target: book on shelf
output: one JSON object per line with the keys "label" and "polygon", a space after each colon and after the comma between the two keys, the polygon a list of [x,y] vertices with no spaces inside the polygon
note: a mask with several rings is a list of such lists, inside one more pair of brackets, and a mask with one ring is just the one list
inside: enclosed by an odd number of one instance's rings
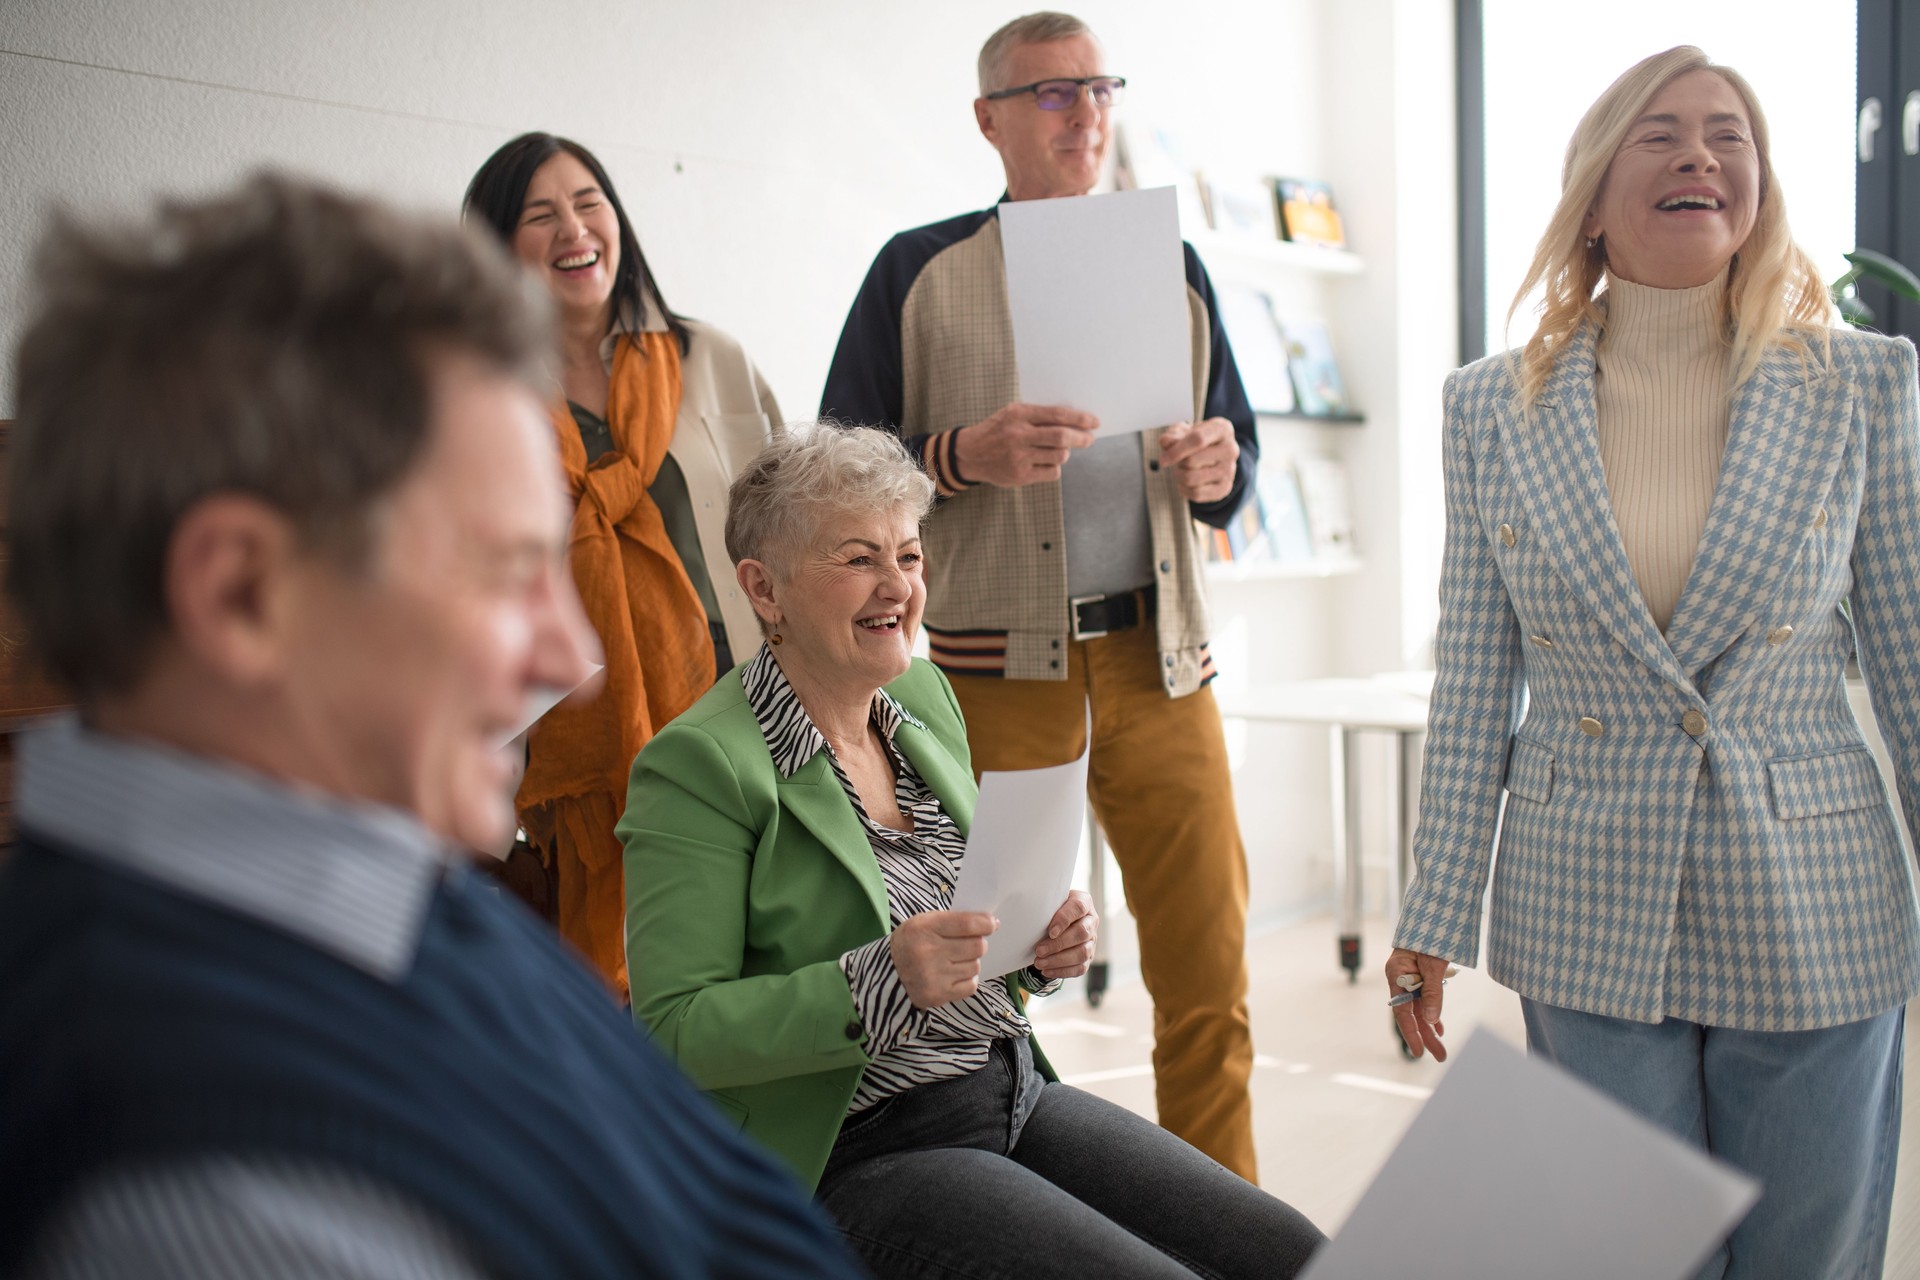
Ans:
{"label": "book on shelf", "polygon": [[1209,563],[1228,563],[1233,558],[1225,530],[1217,528],[1196,520],[1194,523],[1196,535],[1200,541],[1205,561]]}
{"label": "book on shelf", "polygon": [[1341,416],[1353,412],[1336,362],[1331,331],[1323,320],[1302,318],[1283,322],[1290,375],[1299,413],[1315,416]]}
{"label": "book on shelf", "polygon": [[1223,529],[1195,521],[1207,562],[1241,564],[1269,561],[1274,558],[1269,546],[1257,497],[1250,494],[1247,501]]}
{"label": "book on shelf", "polygon": [[1293,460],[1293,469],[1297,478],[1311,543],[1316,557],[1346,557],[1354,554],[1350,491],[1345,467],[1337,458],[1318,455],[1298,455]]}
{"label": "book on shelf", "polygon": [[1323,181],[1292,178],[1273,178],[1270,184],[1281,236],[1286,240],[1343,250],[1347,245],[1342,218],[1335,208],[1331,188]]}
{"label": "book on shelf", "polygon": [[1276,562],[1297,564],[1313,561],[1316,556],[1299,480],[1291,464],[1282,464],[1276,459],[1258,471],[1257,493],[1270,558]]}
{"label": "book on shelf", "polygon": [[1278,240],[1280,236],[1270,185],[1264,180],[1227,171],[1206,170],[1199,175],[1212,227],[1217,232],[1266,240]]}
{"label": "book on shelf", "polygon": [[1174,188],[1182,233],[1185,237],[1210,226],[1203,185],[1195,169],[1183,159],[1181,149],[1173,136],[1134,117],[1114,123],[1115,183],[1118,190],[1131,190],[1170,186]]}
{"label": "book on shelf", "polygon": [[1238,564],[1270,560],[1272,556],[1266,537],[1260,500],[1257,493],[1249,493],[1238,512],[1229,521],[1225,530],[1232,560]]}
{"label": "book on shelf", "polygon": [[[1214,563],[1308,565],[1326,554],[1318,547],[1308,514],[1301,481],[1293,464],[1277,458],[1260,470],[1256,489],[1224,529],[1198,524],[1207,560]],[[1332,544],[1334,555],[1347,554],[1350,532]]]}
{"label": "book on shelf", "polygon": [[1215,285],[1216,308],[1252,409],[1259,414],[1286,414],[1295,411],[1297,403],[1289,368],[1284,337],[1274,315],[1270,298],[1263,292],[1225,284]]}

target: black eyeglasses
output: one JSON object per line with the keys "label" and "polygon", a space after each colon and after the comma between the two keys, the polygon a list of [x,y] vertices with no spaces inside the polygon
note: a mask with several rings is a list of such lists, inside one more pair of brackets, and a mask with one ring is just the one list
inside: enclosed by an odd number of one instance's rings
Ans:
{"label": "black eyeglasses", "polygon": [[1113,107],[1121,100],[1127,82],[1123,76],[1096,76],[1080,78],[1055,78],[984,94],[986,100],[1000,100],[1031,93],[1042,110],[1059,111],[1071,108],[1078,99],[1083,85],[1093,105],[1103,110]]}

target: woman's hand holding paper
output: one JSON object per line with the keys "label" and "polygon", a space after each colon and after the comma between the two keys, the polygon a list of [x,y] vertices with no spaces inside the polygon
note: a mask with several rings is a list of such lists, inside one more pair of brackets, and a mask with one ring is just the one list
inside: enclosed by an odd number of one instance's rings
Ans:
{"label": "woman's hand holding paper", "polygon": [[907,918],[892,933],[889,944],[894,965],[915,1009],[933,1009],[974,994],[979,984],[981,959],[987,950],[987,938],[998,926],[998,920],[987,912],[929,911]]}
{"label": "woman's hand holding paper", "polygon": [[1048,981],[1085,975],[1091,964],[1098,924],[1098,917],[1086,892],[1073,889],[1050,921],[1046,936],[1036,944],[1034,966]]}

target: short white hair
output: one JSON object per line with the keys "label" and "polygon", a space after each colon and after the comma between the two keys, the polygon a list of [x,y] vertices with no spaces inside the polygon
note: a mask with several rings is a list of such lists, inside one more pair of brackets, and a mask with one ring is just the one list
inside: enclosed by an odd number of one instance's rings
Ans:
{"label": "short white hair", "polygon": [[825,515],[908,510],[916,522],[923,521],[934,505],[935,485],[894,434],[875,428],[843,425],[827,421],[791,424],[747,464],[731,484],[725,538],[727,553],[736,564],[749,558],[770,565],[779,577],[785,575],[797,556],[816,536]]}
{"label": "short white hair", "polygon": [[1005,74],[1005,66],[1009,53],[1018,46],[1049,42],[1092,34],[1090,27],[1082,20],[1072,15],[1055,11],[1040,11],[1019,17],[1005,24],[991,35],[981,49],[977,64],[980,92],[982,96],[1010,86],[1000,83]]}

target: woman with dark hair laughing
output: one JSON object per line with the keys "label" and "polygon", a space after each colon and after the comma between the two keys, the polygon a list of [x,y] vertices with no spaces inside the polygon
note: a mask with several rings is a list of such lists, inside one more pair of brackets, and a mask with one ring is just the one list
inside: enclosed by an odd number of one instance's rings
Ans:
{"label": "woman with dark hair laughing", "polygon": [[576,506],[569,548],[576,584],[605,650],[606,682],[598,697],[557,706],[534,727],[517,800],[521,825],[551,878],[558,927],[626,997],[621,848],[614,835],[633,758],[657,729],[689,707],[759,634],[752,610],[727,572],[724,544],[727,487],[738,466],[757,454],[781,419],[770,389],[738,343],[721,331],[668,310],[605,168],[584,146],[548,133],[526,133],[503,145],[479,168],[463,198],[465,217],[491,228],[548,287],[558,307],[562,350],[551,414]]}

